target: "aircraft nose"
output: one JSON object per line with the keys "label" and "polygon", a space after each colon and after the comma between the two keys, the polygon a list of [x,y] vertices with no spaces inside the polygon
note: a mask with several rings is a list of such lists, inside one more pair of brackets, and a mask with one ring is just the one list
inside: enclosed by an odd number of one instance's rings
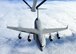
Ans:
{"label": "aircraft nose", "polygon": [[42,52],[45,46],[41,46],[41,50]]}

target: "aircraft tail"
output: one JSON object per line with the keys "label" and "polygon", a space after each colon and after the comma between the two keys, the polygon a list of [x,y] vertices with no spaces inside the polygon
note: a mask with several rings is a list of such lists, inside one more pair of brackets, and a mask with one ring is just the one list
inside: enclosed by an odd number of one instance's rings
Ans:
{"label": "aircraft tail", "polygon": [[36,8],[37,0],[33,0],[33,3],[31,11],[35,12],[36,10]]}
{"label": "aircraft tail", "polygon": [[32,7],[24,0],[23,0],[26,5],[30,8],[32,12],[35,12],[37,8],[38,10],[39,8],[46,0],[44,0],[39,4],[36,6],[37,2],[37,0],[33,0],[33,4]]}
{"label": "aircraft tail", "polygon": [[26,5],[31,9],[33,8],[24,0],[23,0]]}

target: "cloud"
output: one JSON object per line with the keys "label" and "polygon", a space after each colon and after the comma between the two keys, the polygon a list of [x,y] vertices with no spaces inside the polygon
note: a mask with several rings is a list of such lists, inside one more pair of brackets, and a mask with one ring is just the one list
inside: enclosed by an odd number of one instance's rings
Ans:
{"label": "cloud", "polygon": [[[76,1],[76,0],[46,0],[49,1]],[[10,1],[19,2],[23,0],[0,0],[1,1]],[[25,0],[28,1],[33,1],[31,0]],[[43,0],[39,0],[41,1]]]}

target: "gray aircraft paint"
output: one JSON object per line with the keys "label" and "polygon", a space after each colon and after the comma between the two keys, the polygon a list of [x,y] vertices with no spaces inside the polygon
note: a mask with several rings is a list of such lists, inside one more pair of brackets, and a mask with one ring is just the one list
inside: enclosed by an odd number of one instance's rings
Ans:
{"label": "gray aircraft paint", "polygon": [[37,18],[36,19],[34,25],[35,23],[35,29],[37,29],[39,33],[40,34],[35,35],[35,37],[38,36],[36,39],[40,40],[38,41],[40,46],[41,50],[43,50],[43,49],[46,45],[46,43],[45,36],[43,36],[42,31],[41,21]]}

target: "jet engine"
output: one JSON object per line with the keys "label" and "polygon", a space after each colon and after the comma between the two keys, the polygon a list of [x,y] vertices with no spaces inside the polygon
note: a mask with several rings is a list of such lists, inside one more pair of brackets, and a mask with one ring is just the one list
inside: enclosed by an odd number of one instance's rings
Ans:
{"label": "jet engine", "polygon": [[31,38],[29,34],[27,39],[30,43],[31,39]]}
{"label": "jet engine", "polygon": [[56,35],[58,39],[60,39],[59,35],[58,31]]}
{"label": "jet engine", "polygon": [[22,39],[21,34],[22,33],[19,33],[18,38],[18,39]]}
{"label": "jet engine", "polygon": [[49,40],[52,41],[53,41],[51,37],[51,35],[49,35]]}

